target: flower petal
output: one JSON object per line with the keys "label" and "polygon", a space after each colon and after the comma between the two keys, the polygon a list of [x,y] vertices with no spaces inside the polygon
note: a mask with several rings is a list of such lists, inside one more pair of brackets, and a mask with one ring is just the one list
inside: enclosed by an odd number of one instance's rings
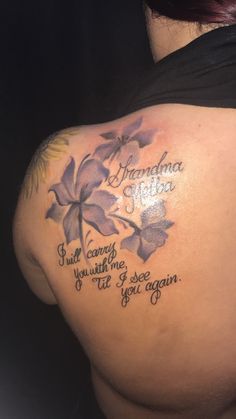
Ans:
{"label": "flower petal", "polygon": [[168,237],[168,235],[165,231],[155,227],[155,224],[154,224],[145,228],[141,233],[141,238],[145,239],[148,243],[152,243],[155,244],[156,247],[162,247],[165,243],[165,242]]}
{"label": "flower petal", "polygon": [[164,230],[171,228],[175,223],[169,220],[163,220],[159,221],[157,224],[156,222],[156,227],[161,229]]}
{"label": "flower petal", "polygon": [[165,204],[163,200],[156,200],[158,201],[153,205],[144,210],[142,214],[141,213],[142,227],[144,228],[151,224],[159,222],[166,214]]}
{"label": "flower petal", "polygon": [[109,131],[111,132],[107,132],[99,135],[101,136],[101,137],[107,140],[115,140],[113,139],[117,138],[118,134],[117,131]]}
{"label": "flower petal", "polygon": [[77,173],[76,188],[75,187],[76,196],[79,197],[79,200],[84,201],[90,196],[94,188],[98,187],[109,175],[109,170],[103,166],[102,162],[94,159],[90,159],[83,162],[79,168]]}
{"label": "flower petal", "polygon": [[52,186],[49,190],[49,192],[52,191],[55,193],[57,201],[60,205],[64,206],[68,205],[75,200],[74,187],[74,173],[75,163],[73,158],[72,157],[70,162],[66,168],[63,175],[61,179],[61,183],[56,184]]}
{"label": "flower petal", "polygon": [[64,231],[67,243],[68,244],[72,241],[77,239],[80,238],[79,219],[80,212],[80,208],[79,205],[75,204],[71,206],[64,219],[63,223]]}
{"label": "flower petal", "polygon": [[118,143],[117,141],[114,141],[98,146],[95,151],[94,154],[95,157],[98,158],[103,161],[111,157],[111,155],[117,151],[118,147]]}
{"label": "flower petal", "polygon": [[94,191],[93,191],[87,202],[88,204],[91,203],[91,204],[94,203],[99,206],[105,210],[109,210],[116,202],[118,198],[114,195],[107,191],[101,190],[96,190]]}
{"label": "flower petal", "polygon": [[66,169],[62,177],[61,181],[64,185],[71,197],[74,197],[74,176],[75,166],[75,162],[73,158],[71,158],[71,160]]}
{"label": "flower petal", "polygon": [[137,253],[139,257],[143,259],[144,262],[146,262],[149,258],[156,250],[158,246],[157,247],[154,243],[150,243],[145,240],[146,239],[141,238],[140,243],[140,247],[139,245],[138,251]]}
{"label": "flower petal", "polygon": [[65,208],[60,206],[57,202],[54,202],[47,212],[45,218],[47,219],[51,218],[52,219],[56,222],[58,223],[62,220],[65,213]]}
{"label": "flower petal", "polygon": [[145,131],[141,131],[135,134],[130,140],[131,141],[137,141],[139,145],[140,148],[142,148],[151,144],[152,144],[154,134],[156,133],[156,129],[152,129]]}
{"label": "flower petal", "polygon": [[143,117],[140,117],[137,119],[132,123],[126,127],[123,131],[122,135],[129,137],[130,137],[133,132],[139,129],[142,124],[143,120]]}
{"label": "flower petal", "polygon": [[134,234],[126,238],[121,241],[121,246],[120,244],[121,249],[126,249],[134,253],[137,253],[138,249],[140,245],[140,238],[138,234],[136,233],[132,233]]}
{"label": "flower petal", "polygon": [[73,200],[73,198],[71,196],[63,183],[57,183],[59,184],[52,185],[50,189],[49,188],[49,192],[54,192],[58,203],[59,205],[66,206],[70,204]]}
{"label": "flower petal", "polygon": [[136,164],[139,160],[139,148],[137,143],[135,142],[128,142],[127,144],[123,145],[118,156],[119,163],[124,166],[128,164],[127,163],[128,161],[130,165],[132,165]]}
{"label": "flower petal", "polygon": [[93,227],[104,236],[109,236],[113,234],[119,234],[118,230],[117,230],[113,221],[106,216],[104,210],[100,207],[98,205],[90,204],[82,204],[82,215],[85,222],[86,222]]}

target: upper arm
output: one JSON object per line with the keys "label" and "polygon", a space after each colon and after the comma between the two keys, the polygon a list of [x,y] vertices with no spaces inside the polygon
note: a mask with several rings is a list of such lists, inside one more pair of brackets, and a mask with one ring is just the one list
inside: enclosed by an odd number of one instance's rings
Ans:
{"label": "upper arm", "polygon": [[43,269],[43,264],[40,259],[40,247],[44,247],[44,242],[38,243],[39,231],[42,227],[40,225],[40,219],[41,203],[44,199],[42,190],[47,186],[47,181],[50,176],[50,165],[66,155],[69,144],[69,137],[79,131],[75,128],[65,130],[52,135],[43,142],[36,151],[28,167],[22,186],[14,219],[13,230],[14,246],[19,265],[24,276],[33,292],[44,302],[50,304],[56,304],[56,299],[50,286],[46,275]]}
{"label": "upper arm", "polygon": [[37,256],[34,256],[34,250],[30,238],[32,234],[30,222],[28,215],[30,208],[29,203],[25,202],[25,201],[21,192],[18,204],[14,219],[13,230],[13,237],[16,256],[23,275],[33,292],[44,302],[48,304],[56,304],[56,300],[41,266],[37,261]]}
{"label": "upper arm", "polygon": [[49,285],[47,278],[42,269],[30,252],[27,252],[23,236],[24,236],[24,229],[16,225],[17,223],[17,214],[16,219],[14,227],[14,242],[15,250],[19,265],[24,277],[29,285],[31,289],[44,303],[49,304],[57,304],[56,299]]}

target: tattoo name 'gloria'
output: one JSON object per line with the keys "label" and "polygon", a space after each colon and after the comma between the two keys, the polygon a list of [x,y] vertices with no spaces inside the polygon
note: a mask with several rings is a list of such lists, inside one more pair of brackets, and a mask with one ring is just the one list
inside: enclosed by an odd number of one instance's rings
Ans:
{"label": "tattoo name 'gloria'", "polygon": [[[150,146],[159,129],[142,130],[143,118],[139,117],[121,131],[112,131],[101,134],[103,143],[97,146],[93,153],[86,155],[78,164],[72,156],[61,177],[60,182],[50,187],[49,193],[53,193],[54,199],[51,206],[47,211],[45,217],[61,225],[64,235],[64,241],[57,246],[58,267],[72,269],[73,280],[76,290],[80,293],[85,283],[90,282],[99,292],[106,292],[112,288],[120,290],[121,306],[125,308],[133,298],[138,298],[139,294],[150,293],[150,303],[155,306],[161,297],[163,289],[174,285],[181,281],[177,274],[166,275],[164,279],[153,278],[151,272],[147,271],[130,273],[130,269],[124,259],[125,251],[131,252],[140,260],[146,263],[152,255],[165,245],[169,237],[168,231],[174,226],[174,222],[166,218],[168,203],[159,195],[172,193],[176,189],[175,176],[184,171],[183,161],[170,161],[167,151],[163,152],[154,165],[143,168],[137,166],[143,148]],[[95,240],[98,234],[104,238],[111,238],[111,243],[94,247]],[[124,200],[129,199],[123,206],[123,211],[119,203],[121,193]],[[117,168],[115,173],[111,173],[111,166],[112,162]],[[136,205],[141,211],[133,217],[130,216],[135,212]],[[76,247],[71,251],[71,242],[76,242]],[[117,188],[123,188],[122,192]]]}

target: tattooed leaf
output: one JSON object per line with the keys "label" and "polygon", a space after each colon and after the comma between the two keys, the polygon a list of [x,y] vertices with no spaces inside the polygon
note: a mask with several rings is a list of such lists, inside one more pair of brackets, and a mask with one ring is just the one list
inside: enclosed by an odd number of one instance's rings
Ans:
{"label": "tattooed leaf", "polygon": [[94,241],[92,238],[88,243],[87,247],[89,248],[90,246]]}
{"label": "tattooed leaf", "polygon": [[88,230],[87,234],[86,232],[85,240],[87,241],[91,233],[91,230]]}
{"label": "tattooed leaf", "polygon": [[124,221],[118,220],[117,220],[120,225],[126,230],[128,228]]}

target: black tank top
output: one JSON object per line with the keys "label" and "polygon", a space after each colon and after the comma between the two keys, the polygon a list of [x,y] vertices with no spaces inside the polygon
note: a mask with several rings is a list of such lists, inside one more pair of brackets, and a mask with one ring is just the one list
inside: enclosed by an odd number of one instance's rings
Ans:
{"label": "black tank top", "polygon": [[166,103],[177,103],[211,107],[236,108],[236,24],[219,28],[202,35],[184,47],[169,55],[154,65],[150,72],[145,76],[138,89],[131,98],[129,104],[125,110],[125,114],[150,106]]}

